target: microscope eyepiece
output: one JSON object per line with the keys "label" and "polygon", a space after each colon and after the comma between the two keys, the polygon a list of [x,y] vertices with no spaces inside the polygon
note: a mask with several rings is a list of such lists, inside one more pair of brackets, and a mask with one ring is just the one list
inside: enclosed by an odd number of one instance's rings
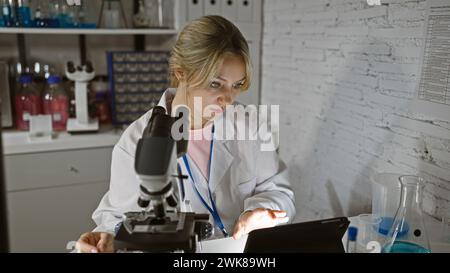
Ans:
{"label": "microscope eyepiece", "polygon": [[75,68],[74,63],[71,61],[70,60],[67,64],[67,71],[70,73],[74,73],[76,71]]}
{"label": "microscope eyepiece", "polygon": [[85,71],[88,73],[92,73],[94,70],[91,62],[89,61],[87,61],[85,65]]}
{"label": "microscope eyepiece", "polygon": [[172,117],[166,114],[166,110],[162,107],[158,106],[153,109],[151,118],[147,128],[146,133],[148,136],[155,137],[171,137],[171,130],[172,126],[175,121],[176,120]]}

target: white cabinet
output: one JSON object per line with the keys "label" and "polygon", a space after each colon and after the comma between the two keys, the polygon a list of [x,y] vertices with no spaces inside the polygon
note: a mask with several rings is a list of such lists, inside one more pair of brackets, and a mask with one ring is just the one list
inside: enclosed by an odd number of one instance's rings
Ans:
{"label": "white cabinet", "polygon": [[5,156],[6,181],[8,191],[17,191],[52,187],[59,186],[59,187],[80,184],[84,184],[87,182],[96,182],[108,180],[111,158],[112,147],[108,148],[72,150],[38,153]]}
{"label": "white cabinet", "polygon": [[186,17],[188,21],[195,19],[204,15],[220,15],[234,22],[257,23],[261,23],[262,11],[262,0],[188,0],[184,1],[182,0],[178,3],[180,13],[187,13]]}
{"label": "white cabinet", "polygon": [[195,19],[202,16],[204,13],[204,1],[202,0],[187,0],[187,10],[186,8],[187,13],[187,17],[188,21]]}
{"label": "white cabinet", "polygon": [[254,0],[236,0],[237,2],[237,20],[240,22],[253,22],[254,19],[256,20],[254,21],[258,20],[257,16],[254,17],[256,18],[253,18],[254,9],[253,4]]}
{"label": "white cabinet", "polygon": [[108,188],[108,181],[73,185],[61,187],[54,187],[20,191],[8,193],[9,224],[11,252],[67,252],[66,247],[68,242],[77,240],[80,234],[91,230],[96,226],[91,218],[92,213],[97,206],[101,198]]}
{"label": "white cabinet", "polygon": [[236,22],[238,17],[238,7],[237,0],[222,0],[222,16],[233,22]]}
{"label": "white cabinet", "polygon": [[[62,135],[56,140],[45,145],[39,145],[25,142],[22,132],[3,133],[5,155],[4,159],[5,175],[7,190],[8,211],[11,252],[67,252],[66,247],[68,242],[77,240],[80,235],[95,228],[95,224],[90,217],[109,187],[111,158],[113,146],[120,137],[120,133],[106,132],[93,135],[68,136]],[[90,146],[101,140],[102,145]]]}
{"label": "white cabinet", "polygon": [[214,15],[220,15],[221,13],[221,0],[204,0],[204,4],[205,8],[204,12],[205,14]]}

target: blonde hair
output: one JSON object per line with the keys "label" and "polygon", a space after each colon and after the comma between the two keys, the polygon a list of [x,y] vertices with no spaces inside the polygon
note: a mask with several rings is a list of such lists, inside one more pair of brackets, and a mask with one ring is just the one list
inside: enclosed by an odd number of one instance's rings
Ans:
{"label": "blonde hair", "polygon": [[226,19],[220,16],[204,16],[192,21],[182,29],[178,37],[169,60],[169,74],[171,83],[171,87],[177,87],[179,82],[175,75],[175,71],[180,70],[184,72],[185,79],[192,87],[203,86],[207,84],[213,78],[217,76],[218,67],[224,56],[229,54],[241,57],[246,65],[246,79],[241,90],[248,90],[250,86],[251,76],[251,66],[248,43],[238,28],[232,23]]}

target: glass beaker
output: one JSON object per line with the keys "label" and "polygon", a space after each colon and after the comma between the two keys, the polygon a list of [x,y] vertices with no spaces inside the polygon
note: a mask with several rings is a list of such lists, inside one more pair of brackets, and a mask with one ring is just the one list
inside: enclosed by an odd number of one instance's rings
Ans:
{"label": "glass beaker", "polygon": [[378,232],[383,236],[387,236],[391,227],[400,202],[401,189],[401,185],[399,179],[403,175],[395,173],[378,173],[371,176],[372,194],[372,214],[376,215],[381,217],[381,221]]}
{"label": "glass beaker", "polygon": [[[122,28],[121,18],[123,21],[123,26],[127,29],[128,25],[123,5],[121,0],[102,0],[102,2],[100,10],[100,14],[98,22],[98,27],[111,28]],[[106,3],[106,9],[104,8]]]}
{"label": "glass beaker", "polygon": [[404,175],[399,178],[401,185],[401,194],[399,207],[396,213],[392,227],[388,235],[387,241],[382,250],[385,253],[430,253],[430,245],[427,233],[423,219],[422,209],[421,205],[422,199],[422,190],[425,182],[422,177],[410,175]]}
{"label": "glass beaker", "polygon": [[149,26],[154,28],[158,28],[163,26],[163,18],[162,1],[160,0],[146,0],[146,8],[147,16],[149,19]]}
{"label": "glass beaker", "polygon": [[357,249],[356,247],[357,252],[362,253],[372,252],[374,251],[379,253],[380,251],[378,246],[378,251],[375,249],[373,249],[370,243],[379,241],[379,236],[378,232],[381,221],[381,217],[371,214],[360,214],[358,217],[358,226],[357,245]]}

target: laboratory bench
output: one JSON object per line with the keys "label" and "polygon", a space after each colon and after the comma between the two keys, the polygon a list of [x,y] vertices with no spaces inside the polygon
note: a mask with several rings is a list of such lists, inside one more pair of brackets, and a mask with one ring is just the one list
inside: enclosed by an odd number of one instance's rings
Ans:
{"label": "laboratory bench", "polygon": [[[450,237],[445,242],[441,236],[442,232],[442,222],[434,218],[429,215],[424,213],[423,215],[424,219],[424,223],[430,243],[431,253],[450,253]],[[353,226],[358,227],[358,216],[349,217],[350,222],[349,226]],[[344,247],[346,247],[347,239],[347,231],[343,237],[342,242],[343,240]]]}
{"label": "laboratory bench", "polygon": [[109,187],[111,156],[113,147],[120,137],[122,130],[106,126],[97,133],[74,135],[63,133],[57,133],[51,142],[28,142],[28,132],[21,132],[10,130],[3,130],[3,147],[9,218],[11,252],[67,252],[66,246],[69,241],[76,240],[80,234],[93,229],[95,225],[91,218],[92,213]]}
{"label": "laboratory bench", "polygon": [[[244,235],[238,240],[234,240],[232,237],[215,240],[205,241],[201,243],[201,247],[198,251],[202,253],[242,253],[244,250],[248,236]],[[427,232],[430,241],[431,253],[450,253],[450,238],[445,242],[441,236],[441,229],[442,227],[441,222],[432,217],[428,215],[424,215],[424,219]],[[353,226],[358,227],[358,216],[348,217],[350,224],[349,226]],[[346,249],[347,237],[347,231],[342,238],[342,242],[345,250]]]}

